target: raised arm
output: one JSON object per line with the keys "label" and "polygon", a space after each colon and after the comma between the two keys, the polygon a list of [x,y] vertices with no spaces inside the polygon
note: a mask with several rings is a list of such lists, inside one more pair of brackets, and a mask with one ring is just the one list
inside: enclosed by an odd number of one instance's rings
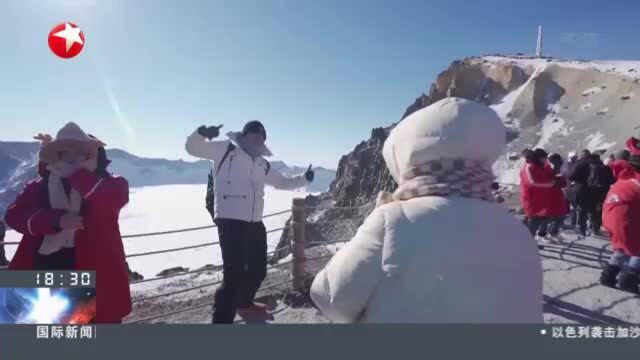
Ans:
{"label": "raised arm", "polygon": [[309,183],[303,174],[293,177],[287,177],[275,170],[271,169],[267,174],[265,178],[265,183],[272,186],[277,189],[286,190],[291,190],[299,188],[305,186]]}
{"label": "raised arm", "polygon": [[530,186],[535,187],[546,188],[550,188],[554,186],[553,176],[550,172],[551,170],[547,168],[541,168],[532,164],[527,164],[525,169],[525,173],[528,179]]}
{"label": "raised arm", "polygon": [[316,277],[311,288],[311,296],[313,301],[323,314],[333,321],[339,323],[354,323],[359,319],[365,309],[371,295],[384,275],[382,267],[383,263],[383,247],[385,234],[384,215],[383,211],[374,211],[358,230],[354,238],[341,249],[336,254],[327,265]]}
{"label": "raised arm", "polygon": [[100,177],[86,169],[79,169],[68,179],[71,186],[81,194],[88,206],[96,209],[98,213],[109,214],[117,214],[119,210],[127,204],[129,200],[129,186],[127,180],[122,177],[114,177],[110,176],[104,177]]}
{"label": "raised arm", "polygon": [[215,161],[219,161],[226,151],[229,145],[230,140],[218,141],[209,141],[208,138],[203,135],[197,130],[188,136],[185,146],[187,153],[195,157]]}

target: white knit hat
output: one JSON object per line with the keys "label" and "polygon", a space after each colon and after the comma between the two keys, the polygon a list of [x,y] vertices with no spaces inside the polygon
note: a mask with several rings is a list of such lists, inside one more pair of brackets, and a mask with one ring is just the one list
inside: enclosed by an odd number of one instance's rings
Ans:
{"label": "white knit hat", "polygon": [[502,151],[506,142],[506,129],[495,111],[484,105],[476,102],[459,98],[451,97],[446,98],[413,113],[399,123],[390,133],[385,142],[382,153],[390,173],[398,183],[402,183],[404,175],[412,168],[435,160],[450,159],[459,159],[486,162],[488,170]]}
{"label": "white knit hat", "polygon": [[90,137],[74,122],[69,122],[58,131],[54,140],[49,143],[44,145],[39,154],[40,161],[47,163],[58,161],[57,152],[71,148],[80,150],[86,152],[90,158],[96,158],[98,153],[99,143]]}

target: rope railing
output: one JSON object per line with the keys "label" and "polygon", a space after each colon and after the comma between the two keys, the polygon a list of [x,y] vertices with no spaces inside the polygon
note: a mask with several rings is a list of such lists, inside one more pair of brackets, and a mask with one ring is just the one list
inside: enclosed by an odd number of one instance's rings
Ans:
{"label": "rope railing", "polygon": [[173,311],[166,313],[160,314],[139,319],[135,319],[130,321],[125,322],[125,324],[127,324],[138,323],[157,319],[186,312],[214,305],[214,302],[209,302],[203,304],[183,309],[181,309]]}
{"label": "rope railing", "polygon": [[351,241],[349,240],[335,240],[333,241],[320,241],[305,243],[305,245],[323,245],[341,243],[345,243]]}
{"label": "rope railing", "polygon": [[178,251],[192,249],[215,245],[220,243],[218,242],[209,242],[211,243],[206,243],[197,245],[174,248],[162,250],[139,253],[138,253],[126,255],[126,258],[145,256],[158,254]]}
{"label": "rope railing", "polygon": [[322,221],[306,222],[305,225],[327,224],[344,223],[348,223],[353,222],[353,219],[348,219],[344,220],[332,220]]}
{"label": "rope railing", "polygon": [[[191,311],[207,307],[214,305],[214,302],[209,302],[202,304],[182,309],[175,310],[170,312],[160,314],[138,319],[134,319],[130,321],[125,322],[125,324],[137,323],[144,322],[161,318]],[[287,284],[292,282],[291,279],[280,283],[267,286],[260,289],[257,291],[261,291],[270,289]]]}
{"label": "rope railing", "polygon": [[287,265],[291,264],[294,261],[291,261],[293,260],[277,264],[266,268],[266,272],[267,271],[277,268]]}
{"label": "rope railing", "polygon": [[[213,286],[220,284],[223,281],[221,280],[214,282],[205,284],[185,289],[177,290],[172,292],[164,293],[142,298],[134,299],[132,303],[140,302],[178,294]],[[199,269],[191,272],[187,272],[179,274],[174,274],[170,276],[163,277],[159,277],[146,280],[146,282],[160,280],[167,278],[183,275],[188,275],[186,274],[191,273],[202,272],[210,269]],[[287,265],[291,263],[292,261],[282,263],[267,268],[266,271]],[[141,280],[135,283],[140,283],[145,282],[145,280]]]}
{"label": "rope railing", "polygon": [[136,303],[151,300],[169,296],[188,292],[217,285],[222,283],[222,279],[218,281],[214,282],[196,286],[191,288],[183,289],[171,292],[159,294],[147,297],[135,299],[132,300],[132,303]]}
{"label": "rope railing", "polygon": [[[130,258],[144,256],[159,254],[178,251],[186,250],[204,247],[220,244],[219,240],[218,242],[212,242],[195,245],[175,248],[139,253],[132,254],[126,255],[126,258]],[[280,231],[290,227],[290,226],[283,227],[267,231],[266,233],[272,233]]]}
{"label": "rope railing", "polygon": [[[304,206],[304,209],[340,209],[338,210],[347,209],[358,209],[371,206],[372,205],[361,205],[359,206]],[[295,206],[291,209],[296,210],[301,208]]]}
{"label": "rope railing", "polygon": [[208,226],[203,226],[190,228],[186,228],[166,231],[159,232],[145,233],[127,235],[123,235],[122,238],[124,239],[131,238],[146,237],[171,234],[187,232],[201,230],[205,229],[214,228],[217,226],[215,225],[206,225]]}
{"label": "rope railing", "polygon": [[286,226],[279,228],[270,230],[265,232],[267,233],[267,234],[276,232],[281,231],[285,229],[292,227],[290,226]]}
{"label": "rope railing", "polygon": [[[178,273],[164,276],[160,276],[152,278],[133,281],[129,284],[135,284],[144,283],[162,280],[180,276],[195,274],[210,271],[214,271],[214,269],[208,268],[199,269],[183,272]],[[271,252],[267,253],[268,256],[282,250],[284,250],[292,246],[287,246],[274,250]],[[284,265],[285,264],[279,264],[277,267]],[[271,268],[267,268],[268,271]]]}
{"label": "rope railing", "polygon": [[[304,262],[332,257],[334,254],[307,258],[303,253],[296,257],[294,253],[291,260],[280,263],[267,267],[266,271],[281,268],[292,264],[292,278],[285,281],[260,288],[258,291],[264,291],[294,282],[294,288],[299,289],[299,284],[295,282],[300,276],[298,268]],[[133,299],[131,303],[139,303],[186,293],[216,286],[222,284],[222,279],[190,287]],[[263,216],[262,219],[298,211],[305,209],[332,209],[337,210],[362,209],[371,205],[353,206],[324,206],[308,207],[302,206],[302,199],[298,199],[292,208]],[[173,234],[215,228],[216,224],[211,225],[147,233],[129,234],[121,237],[124,239]],[[266,231],[267,234],[281,231],[290,228],[298,229],[299,223],[293,220],[302,221],[302,225],[348,223],[353,219],[339,220],[327,220],[312,222],[305,221],[304,217],[294,216],[289,225]],[[201,248],[221,243],[217,241],[181,247],[130,254],[125,257],[131,258]],[[132,284],[146,283],[206,272],[217,270],[210,267],[204,267],[199,269],[130,282]],[[214,305],[211,301],[203,304],[130,321],[128,323],[148,321]],[[289,249],[295,249],[297,242],[292,242],[292,244],[267,252],[268,256]],[[336,240],[337,241],[314,242],[304,244],[305,246],[322,245],[337,243],[344,243],[348,241]],[[16,245],[20,242],[4,242],[1,244]],[[294,234],[294,238],[299,235]]]}
{"label": "rope railing", "polygon": [[[158,281],[170,278],[186,275],[194,274],[209,271],[214,271],[210,268],[204,268],[200,269],[189,271],[163,276],[156,277],[147,279],[133,281],[129,284],[147,283],[146,282]],[[267,253],[267,255],[272,255],[280,251],[288,249],[292,247],[291,245],[279,248]]]}
{"label": "rope railing", "polygon": [[[157,232],[145,233],[125,235],[122,236],[123,239],[128,238],[146,237],[151,236],[164,235],[178,233],[194,231],[218,227],[214,224],[215,225],[210,225],[197,227],[187,228],[172,230]],[[289,209],[269,214],[263,216],[262,219],[268,218],[288,213],[293,210]]]}
{"label": "rope railing", "polygon": [[209,271],[213,271],[212,269],[208,268],[201,268],[203,269],[191,270],[193,271],[182,272],[174,274],[164,276],[160,276],[152,278],[140,280],[138,280],[130,282],[130,284],[136,284],[162,280],[179,276],[194,274]]}
{"label": "rope railing", "polygon": [[278,249],[273,250],[267,253],[266,255],[272,255],[283,250],[285,250],[293,247],[291,246],[293,245],[289,245]]}
{"label": "rope railing", "polygon": [[329,258],[335,256],[332,254],[328,255],[325,255],[309,258],[304,259],[307,261],[311,260],[315,260]]}

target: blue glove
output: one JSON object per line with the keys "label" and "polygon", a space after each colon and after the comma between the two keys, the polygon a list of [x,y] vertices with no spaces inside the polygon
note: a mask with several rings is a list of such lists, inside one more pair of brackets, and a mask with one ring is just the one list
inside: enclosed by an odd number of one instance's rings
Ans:
{"label": "blue glove", "polygon": [[313,182],[315,174],[316,173],[312,170],[312,166],[311,164],[305,173],[305,177],[308,182]]}

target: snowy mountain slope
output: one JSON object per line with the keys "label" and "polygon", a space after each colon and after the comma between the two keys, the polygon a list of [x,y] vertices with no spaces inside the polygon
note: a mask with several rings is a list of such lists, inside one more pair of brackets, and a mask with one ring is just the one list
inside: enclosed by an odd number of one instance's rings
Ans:
{"label": "snowy mountain slope", "polygon": [[605,151],[605,156],[622,148],[629,137],[638,134],[640,122],[634,118],[640,109],[640,101],[634,95],[640,85],[640,62],[622,61],[602,61],[598,62],[490,56],[466,59],[468,67],[476,67],[489,79],[496,82],[501,80],[500,71],[516,68],[523,72],[527,78],[525,82],[503,95],[484,99],[502,118],[510,133],[511,140],[506,147],[503,155],[494,166],[494,171],[502,183],[518,183],[518,170],[523,162],[518,157],[521,150],[528,146],[545,148],[550,152],[558,152],[565,157],[570,152],[584,149]]}

